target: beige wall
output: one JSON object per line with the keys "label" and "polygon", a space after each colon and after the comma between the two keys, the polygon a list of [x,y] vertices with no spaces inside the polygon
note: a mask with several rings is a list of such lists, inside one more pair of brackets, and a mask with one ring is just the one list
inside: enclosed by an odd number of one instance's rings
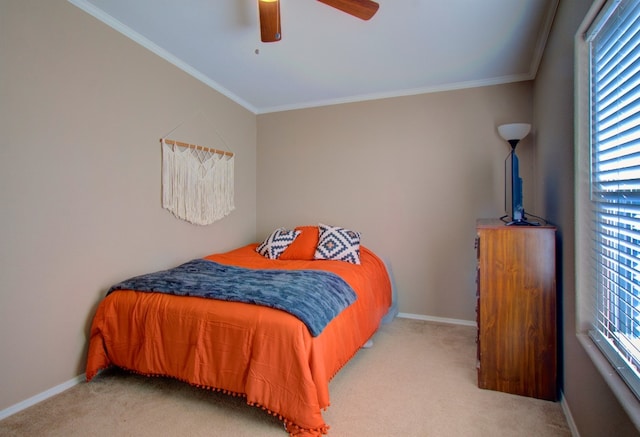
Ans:
{"label": "beige wall", "polygon": [[562,0],[560,4],[551,34],[534,88],[534,118],[537,129],[536,159],[538,202],[539,209],[558,226],[559,244],[559,289],[562,313],[561,317],[562,375],[564,397],[574,423],[581,437],[613,435],[622,436],[639,435],[637,431],[577,339],[576,334],[575,244],[574,193],[574,36],[592,2],[579,0]]}
{"label": "beige wall", "polygon": [[[166,267],[199,255],[224,250],[264,237],[274,227],[325,222],[362,230],[364,243],[384,256],[392,264],[400,294],[401,312],[470,321],[475,319],[475,261],[473,247],[475,217],[496,217],[503,213],[503,164],[508,148],[494,130],[499,123],[533,120],[534,132],[517,147],[525,172],[525,208],[558,224],[563,321],[563,369],[565,398],[581,435],[633,435],[635,430],[575,339],[573,244],[573,62],[573,34],[591,2],[572,0],[562,1],[536,84],[522,83],[301,110],[255,116],[63,0],[0,0],[0,260],[0,411],[84,372],[86,337],[95,306],[111,283],[128,276]],[[209,145],[221,136],[236,156],[236,212],[212,226],[198,227],[177,220],[160,206],[160,151],[158,139],[180,125],[170,137]]]}
{"label": "beige wall", "polygon": [[[362,232],[363,243],[390,261],[398,287],[400,312],[475,322],[475,219],[479,217],[499,217],[504,212],[504,161],[510,147],[498,136],[496,126],[500,123],[531,120],[531,82],[519,83],[268,114],[258,115],[258,236],[263,237],[276,227],[323,223],[348,227]],[[531,138],[527,138],[517,147],[524,168],[531,168]],[[525,205],[533,203],[531,172],[525,171]]]}
{"label": "beige wall", "polygon": [[[168,267],[191,258],[245,244],[255,239],[256,204],[256,116],[217,93],[64,0],[0,0],[0,288],[0,411],[77,376],[84,371],[88,327],[96,305],[109,285],[128,276]],[[208,144],[218,140],[218,134],[236,154],[235,212],[213,225],[201,227],[182,222],[161,207],[160,138],[184,122],[171,138]]]}

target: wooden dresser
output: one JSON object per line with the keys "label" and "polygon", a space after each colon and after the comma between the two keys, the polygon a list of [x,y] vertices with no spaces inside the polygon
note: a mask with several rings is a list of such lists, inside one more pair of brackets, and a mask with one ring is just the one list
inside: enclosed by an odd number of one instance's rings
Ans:
{"label": "wooden dresser", "polygon": [[557,400],[557,339],[556,270],[555,254],[556,228],[549,226],[506,226],[502,221],[494,219],[482,219],[477,221],[476,249],[477,253],[477,357],[478,387],[553,401]]}

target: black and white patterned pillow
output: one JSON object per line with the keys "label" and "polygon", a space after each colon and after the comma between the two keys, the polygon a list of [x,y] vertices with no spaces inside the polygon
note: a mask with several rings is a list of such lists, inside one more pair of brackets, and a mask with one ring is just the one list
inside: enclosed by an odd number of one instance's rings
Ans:
{"label": "black and white patterned pillow", "polygon": [[314,259],[321,260],[338,260],[348,262],[355,264],[360,264],[360,233],[340,227],[334,227],[322,224],[319,224],[319,241],[314,255]]}
{"label": "black and white patterned pillow", "polygon": [[302,232],[298,230],[288,230],[284,228],[278,228],[269,235],[261,244],[257,246],[256,251],[263,256],[270,259],[277,259]]}

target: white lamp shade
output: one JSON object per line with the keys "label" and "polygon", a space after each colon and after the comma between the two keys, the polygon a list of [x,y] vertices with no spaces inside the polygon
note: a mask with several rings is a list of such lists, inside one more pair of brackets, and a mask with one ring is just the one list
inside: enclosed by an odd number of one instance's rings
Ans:
{"label": "white lamp shade", "polygon": [[498,126],[498,131],[500,135],[503,139],[507,141],[512,140],[521,140],[527,136],[531,129],[531,125],[527,123],[514,123],[512,124],[506,124]]}

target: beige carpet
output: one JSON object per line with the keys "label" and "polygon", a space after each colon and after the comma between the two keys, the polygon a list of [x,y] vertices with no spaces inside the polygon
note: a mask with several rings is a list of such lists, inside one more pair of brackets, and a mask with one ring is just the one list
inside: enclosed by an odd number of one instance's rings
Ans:
{"label": "beige carpet", "polygon": [[[465,436],[571,436],[560,404],[502,393],[478,389],[476,383],[475,356],[475,328],[431,323],[407,319],[397,319],[390,324],[383,326],[374,339],[374,347],[360,351],[330,383],[332,405],[323,415],[329,425],[331,437],[414,437]],[[283,437],[287,435],[279,421],[256,407],[247,406],[242,399],[196,388],[170,379],[141,377],[110,369],[90,382],[78,385],[58,395],[0,421],[0,436],[184,436]]]}

